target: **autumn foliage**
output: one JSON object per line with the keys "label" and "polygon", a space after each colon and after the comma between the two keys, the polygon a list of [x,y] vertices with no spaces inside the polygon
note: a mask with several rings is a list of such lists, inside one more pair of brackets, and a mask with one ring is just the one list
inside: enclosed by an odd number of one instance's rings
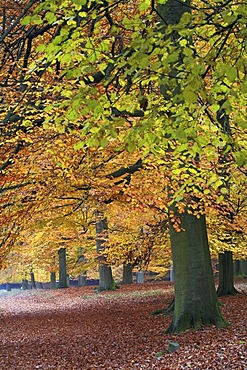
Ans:
{"label": "autumn foliage", "polygon": [[[2,228],[0,239],[0,266],[6,269],[2,279],[22,278],[32,270],[45,278],[49,272],[57,272],[57,252],[62,247],[67,249],[69,274],[73,277],[86,270],[91,274],[95,274],[99,257],[95,247],[95,215],[98,211],[108,220],[108,232],[103,253],[106,263],[116,267],[129,262],[136,270],[149,268],[163,276],[171,264],[171,254],[168,236],[170,223],[178,233],[183,233],[180,216],[185,212],[199,219],[206,214],[212,256],[230,249],[237,260],[246,258],[246,90],[246,3],[214,1],[205,8],[205,2],[194,1],[189,12],[185,12],[177,24],[162,25],[159,5],[148,2],[82,1],[34,1],[1,1],[2,14],[0,62],[1,99],[0,104],[0,161],[0,220]],[[83,256],[84,266],[77,261]],[[171,207],[175,203],[178,214]]]}

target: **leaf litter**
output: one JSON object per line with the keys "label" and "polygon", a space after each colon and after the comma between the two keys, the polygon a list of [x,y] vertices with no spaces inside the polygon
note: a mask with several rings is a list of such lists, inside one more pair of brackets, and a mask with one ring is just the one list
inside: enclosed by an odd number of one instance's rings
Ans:
{"label": "leaf litter", "polygon": [[[181,334],[173,335],[163,333],[172,319],[163,315],[153,317],[151,313],[155,310],[168,306],[173,296],[173,284],[165,282],[155,282],[122,286],[118,291],[110,292],[96,293],[93,287],[83,287],[55,290],[39,290],[12,292],[0,295],[0,369],[13,370],[46,369],[67,370],[114,369],[118,370],[155,369],[189,369],[198,370],[203,369],[218,370],[222,369],[247,370],[247,326],[246,313],[247,309],[246,278],[241,283],[242,294],[232,297],[224,297],[220,299],[222,303],[221,309],[224,316],[230,323],[229,327],[219,330],[214,327],[204,327],[198,331],[187,331]],[[179,350],[171,353],[167,350],[170,341],[179,343]]]}

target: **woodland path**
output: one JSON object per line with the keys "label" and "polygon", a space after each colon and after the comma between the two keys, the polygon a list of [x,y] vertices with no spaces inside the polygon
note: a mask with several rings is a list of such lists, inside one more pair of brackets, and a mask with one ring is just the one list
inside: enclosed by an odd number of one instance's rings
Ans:
{"label": "woodland path", "polygon": [[[96,294],[92,287],[74,288],[53,291],[47,290],[40,290],[13,292],[0,295],[0,370],[21,370],[48,369],[65,370],[114,369],[118,370],[153,369],[184,369],[247,370],[247,298],[246,294],[221,299],[223,316],[232,324],[228,327],[220,331],[213,327],[203,329],[197,332],[189,331],[180,335],[164,335],[164,329],[168,326],[171,319],[163,316],[153,316],[149,314],[154,310],[161,308],[169,304],[172,298],[173,290],[172,284],[165,282],[137,284],[125,286],[114,292]],[[180,348],[177,352],[169,353],[167,349],[169,341],[179,342]],[[247,279],[241,281],[238,285],[241,290],[247,291]]]}

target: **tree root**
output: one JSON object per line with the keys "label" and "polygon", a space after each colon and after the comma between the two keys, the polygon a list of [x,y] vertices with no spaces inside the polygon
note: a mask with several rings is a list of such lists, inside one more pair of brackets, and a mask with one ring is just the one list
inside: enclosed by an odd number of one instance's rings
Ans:
{"label": "tree root", "polygon": [[152,315],[159,315],[163,314],[167,316],[170,316],[174,311],[175,299],[173,299],[169,306],[158,310],[154,310],[152,313]]}

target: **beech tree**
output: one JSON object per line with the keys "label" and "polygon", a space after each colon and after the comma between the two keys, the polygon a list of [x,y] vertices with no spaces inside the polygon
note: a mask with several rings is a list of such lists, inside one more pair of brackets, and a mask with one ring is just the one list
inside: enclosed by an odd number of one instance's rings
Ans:
{"label": "beech tree", "polygon": [[[246,29],[246,5],[220,1],[210,2],[190,1],[180,2],[171,0],[154,2],[144,1],[133,4],[126,2],[104,1],[94,2],[73,0],[69,2],[44,1],[35,8],[27,8],[30,13],[22,22],[24,29],[32,27],[44,30],[39,35],[36,59],[29,67],[22,84],[35,86],[35,109],[30,112],[43,123],[45,129],[53,128],[59,132],[75,132],[78,138],[76,149],[95,147],[105,149],[114,141],[116,154],[126,149],[130,154],[140,150],[142,159],[148,162],[153,154],[164,172],[164,192],[169,188],[171,242],[175,267],[175,316],[169,331],[179,331],[190,327],[213,323],[219,326],[226,324],[219,313],[209,262],[208,244],[205,226],[205,213],[208,205],[212,204],[210,195],[212,191],[221,188],[215,202],[223,202],[225,193],[224,182],[217,170],[220,154],[218,150],[224,148],[225,154],[231,152],[232,161],[242,168],[245,164],[246,152],[246,114],[245,110],[246,90],[246,46],[244,42]],[[191,262],[194,272],[198,268],[207,276],[206,289],[210,295],[213,310],[211,311],[206,303],[200,304],[201,291],[188,273]],[[217,115],[223,110],[230,115],[232,136],[226,135]],[[184,294],[180,301],[182,275],[194,303],[193,308]],[[22,125],[30,127],[30,117],[19,105],[14,112],[22,112]],[[53,30],[47,37],[43,37],[46,29]],[[186,243],[181,252],[177,246]],[[36,112],[42,101],[42,109]],[[22,107],[28,102],[24,99]],[[187,268],[183,269],[185,261]]]}
{"label": "beech tree", "polygon": [[[216,295],[207,234],[205,215],[200,214],[200,203],[195,196],[187,200],[188,204],[185,205],[184,210],[179,211],[175,201],[170,207],[170,214],[172,214],[172,219],[170,218],[170,236],[172,251],[174,275],[175,291],[174,311],[173,320],[166,332],[179,332],[187,329],[191,327],[198,328],[202,325],[208,325],[213,324],[219,327],[225,326],[226,323],[221,315]],[[164,27],[163,32],[165,35],[168,25],[178,25],[184,15],[188,13],[188,5],[190,8],[190,1],[187,1],[183,4],[173,0],[169,0],[163,5],[159,5],[158,10],[159,16]],[[178,60],[176,65],[171,72],[171,78],[178,78],[179,74],[179,68],[182,61]],[[168,86],[162,85],[161,91],[165,99],[169,99],[169,93]],[[170,38],[175,47],[179,41],[179,36],[174,33]],[[178,218],[179,222],[180,232],[176,229],[172,221],[173,217]],[[199,212],[198,218],[190,210],[191,203],[194,203],[194,210]],[[174,89],[180,92],[180,84],[178,80]],[[195,164],[199,160],[196,152],[194,159]],[[196,170],[196,166],[191,163],[191,166]],[[185,100],[183,96],[181,103]],[[189,45],[188,37],[186,40]]]}

